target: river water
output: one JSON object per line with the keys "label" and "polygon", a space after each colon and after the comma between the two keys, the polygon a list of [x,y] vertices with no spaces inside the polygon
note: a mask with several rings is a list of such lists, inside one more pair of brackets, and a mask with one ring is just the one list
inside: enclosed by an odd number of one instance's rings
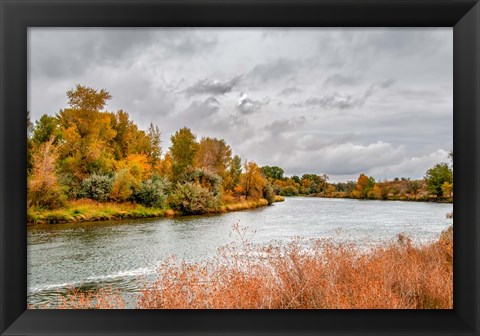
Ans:
{"label": "river water", "polygon": [[306,238],[330,238],[335,241],[352,242],[361,246],[370,246],[394,240],[397,234],[403,233],[412,238],[415,243],[425,243],[437,239],[440,232],[454,222],[446,217],[446,213],[453,210],[452,204],[314,198],[306,197],[289,197],[283,202],[256,209],[206,216],[190,216],[170,218],[43,225],[28,227],[28,303],[39,305],[48,302],[54,297],[68,288],[92,289],[107,286],[120,290],[124,295],[133,297],[138,291],[141,278],[152,278],[160,263],[168,257],[174,255],[188,261],[197,261],[214,256],[217,248],[235,240],[231,235],[233,224],[237,223],[242,227],[246,227],[250,233],[249,238],[252,242],[262,244],[274,240],[288,242],[295,236]]}

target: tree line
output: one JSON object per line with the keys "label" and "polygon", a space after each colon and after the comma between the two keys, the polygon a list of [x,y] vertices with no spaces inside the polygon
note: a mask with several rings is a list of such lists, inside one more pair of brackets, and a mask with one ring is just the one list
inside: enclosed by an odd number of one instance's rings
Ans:
{"label": "tree line", "polygon": [[453,187],[453,169],[446,163],[438,164],[427,172],[423,180],[406,180],[377,182],[371,177],[361,174],[356,182],[328,183],[328,176],[311,173],[300,176],[285,177],[283,169],[277,166],[258,166],[254,161],[243,161],[223,139],[204,137],[200,139],[187,127],[181,128],[170,137],[171,146],[163,151],[159,126],[151,124],[147,130],[140,129],[123,110],[112,112],[105,110],[106,103],[113,97],[105,90],[96,90],[82,85],[78,85],[66,93],[69,105],[54,116],[44,115],[32,123],[28,114],[27,159],[28,181],[27,206],[43,209],[54,209],[62,207],[69,201],[85,198],[100,202],[135,202],[149,207],[170,208],[186,214],[197,214],[217,211],[221,205],[249,200],[267,199],[268,205],[275,201],[275,195],[312,195],[328,197],[344,197],[378,199],[400,199],[405,198],[419,200],[426,198],[448,199],[452,197]]}
{"label": "tree line", "polygon": [[133,122],[126,111],[109,112],[104,109],[111,96],[107,91],[78,85],[67,93],[68,106],[54,116],[44,115],[32,124],[28,112],[28,153],[27,157],[28,181],[27,206],[48,209],[60,208],[70,200],[86,198],[101,202],[136,202],[150,207],[169,208],[192,214],[214,211],[223,203],[264,198],[271,204],[275,196],[271,184],[254,161],[244,161],[237,155],[233,155],[231,147],[222,139],[207,137],[197,138],[188,127],[183,127],[171,136],[171,146],[162,154],[159,126],[151,124],[147,131],[142,130]]}
{"label": "tree line", "polygon": [[[265,166],[261,168],[263,173],[272,185],[276,194],[284,196],[307,195],[325,197],[365,199],[392,200],[431,201],[449,202],[453,200],[453,165],[444,162],[436,164],[433,168],[427,170],[423,179],[414,180],[404,177],[391,180],[376,181],[374,177],[360,174],[357,180],[353,181],[334,183],[328,183],[328,175],[306,174],[300,176],[283,177],[284,170],[277,166]],[[450,152],[449,156],[453,163],[453,152]]]}

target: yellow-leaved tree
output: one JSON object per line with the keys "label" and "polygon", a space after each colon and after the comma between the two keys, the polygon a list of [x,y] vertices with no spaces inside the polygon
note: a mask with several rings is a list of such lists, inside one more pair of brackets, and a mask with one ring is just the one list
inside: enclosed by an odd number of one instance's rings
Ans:
{"label": "yellow-leaved tree", "polygon": [[262,197],[263,193],[263,190],[267,183],[266,178],[262,174],[260,167],[255,163],[255,162],[251,161],[244,164],[244,173],[241,174],[240,179],[240,183],[241,189],[245,195],[246,199],[251,199],[256,200]]}
{"label": "yellow-leaved tree", "polygon": [[39,146],[32,156],[33,166],[31,173],[28,178],[27,195],[27,206],[38,206],[43,208],[52,209],[57,208],[63,205],[65,201],[65,196],[57,178],[56,169],[57,149],[53,144],[54,140],[54,136],[51,136],[50,140],[40,145]]}
{"label": "yellow-leaved tree", "polygon": [[111,97],[109,93],[105,90],[97,90],[83,86],[77,85],[75,89],[67,92],[68,101],[69,107],[61,110],[57,117],[59,121],[61,137],[59,152],[60,163],[63,172],[69,175],[75,181],[79,182],[94,172],[104,173],[112,170],[114,160],[113,153],[113,149],[110,144],[116,134],[115,130],[112,127],[112,114],[104,112],[103,110],[107,102]]}

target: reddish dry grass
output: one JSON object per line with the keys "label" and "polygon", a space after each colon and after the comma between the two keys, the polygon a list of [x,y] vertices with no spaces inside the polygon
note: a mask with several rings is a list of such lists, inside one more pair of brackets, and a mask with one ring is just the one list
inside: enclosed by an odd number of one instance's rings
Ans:
{"label": "reddish dry grass", "polygon": [[58,309],[121,309],[125,308],[125,302],[122,296],[117,292],[109,288],[105,288],[97,291],[93,291],[83,292],[77,289],[71,290],[64,296],[61,296],[58,303],[55,308]]}
{"label": "reddish dry grass", "polygon": [[188,264],[171,258],[160,269],[158,279],[143,290],[138,302],[138,307],[150,309],[169,308],[225,308],[322,309],[396,309],[453,308],[453,254],[452,231],[443,234],[439,241],[426,246],[415,247],[407,237],[399,236],[398,242],[364,253],[349,245],[336,245],[328,241],[317,240],[305,242],[298,240],[286,246],[276,245],[265,247],[256,247],[245,241],[245,230],[235,227],[241,238],[241,247],[230,245],[220,251],[218,259],[207,263]]}

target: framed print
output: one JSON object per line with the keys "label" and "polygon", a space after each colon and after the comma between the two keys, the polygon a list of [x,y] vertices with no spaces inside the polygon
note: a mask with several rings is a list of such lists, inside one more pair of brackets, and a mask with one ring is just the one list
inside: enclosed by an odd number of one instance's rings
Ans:
{"label": "framed print", "polygon": [[479,265],[478,178],[480,67],[480,6],[477,1],[257,1],[167,1],[29,2],[1,0],[1,8],[1,234],[1,334],[47,334],[478,334]]}

